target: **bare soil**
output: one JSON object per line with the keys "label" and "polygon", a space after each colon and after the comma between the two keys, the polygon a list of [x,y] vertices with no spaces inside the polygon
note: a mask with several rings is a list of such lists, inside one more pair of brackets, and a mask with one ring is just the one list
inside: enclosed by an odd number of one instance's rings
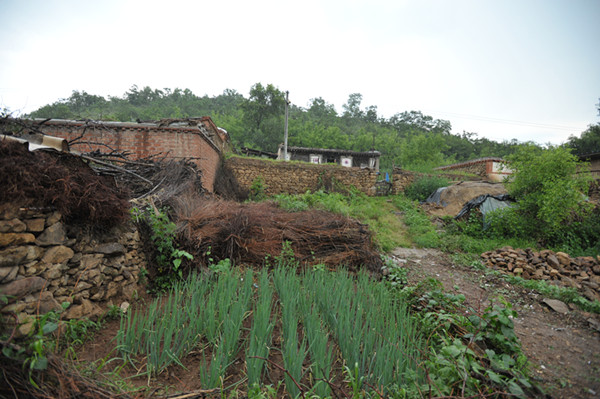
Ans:
{"label": "bare soil", "polygon": [[446,291],[464,295],[466,304],[476,311],[483,311],[494,297],[501,295],[511,303],[519,315],[514,321],[515,331],[521,341],[523,350],[531,364],[531,375],[552,398],[600,398],[600,334],[588,320],[599,320],[598,315],[593,315],[571,307],[569,313],[565,315],[557,313],[549,308],[542,302],[544,298],[534,292],[513,286],[498,278],[472,268],[453,264],[448,255],[433,249],[418,249],[399,248],[393,251],[396,261],[406,266],[409,270],[409,279],[412,285],[432,276],[442,283]]}

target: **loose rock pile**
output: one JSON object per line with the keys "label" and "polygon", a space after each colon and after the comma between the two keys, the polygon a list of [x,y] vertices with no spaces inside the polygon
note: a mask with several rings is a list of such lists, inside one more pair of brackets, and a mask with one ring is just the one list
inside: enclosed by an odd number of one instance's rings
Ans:
{"label": "loose rock pile", "polygon": [[520,276],[526,279],[543,280],[551,281],[561,285],[578,289],[586,297],[591,300],[600,300],[600,257],[579,257],[573,258],[563,252],[554,252],[550,250],[544,250],[537,252],[529,248],[525,249],[517,249],[507,246],[494,251],[484,252],[481,257],[487,266],[498,269],[513,275]]}

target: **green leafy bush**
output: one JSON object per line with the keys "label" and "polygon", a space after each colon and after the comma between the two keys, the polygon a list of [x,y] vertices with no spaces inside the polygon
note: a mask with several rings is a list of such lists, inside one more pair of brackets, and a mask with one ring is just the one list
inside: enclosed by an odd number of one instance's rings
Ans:
{"label": "green leafy bush", "polygon": [[136,208],[132,209],[132,213],[134,220],[138,223],[143,222],[147,224],[150,229],[150,238],[155,247],[154,255],[154,259],[156,263],[158,275],[154,281],[154,288],[160,291],[168,288],[176,281],[183,278],[183,270],[182,263],[184,259],[192,260],[193,256],[186,251],[176,247],[176,225],[169,219],[166,209],[157,210],[153,207],[148,207],[143,210]]}
{"label": "green leafy bush", "polygon": [[514,172],[512,180],[507,182],[508,191],[517,201],[516,207],[495,212],[490,215],[490,235],[502,237],[531,237],[544,246],[567,248],[580,252],[596,244],[600,235],[600,224],[588,221],[599,217],[593,213],[593,205],[586,201],[585,194],[588,190],[591,179],[588,165],[578,162],[578,158],[570,153],[569,149],[562,147],[554,147],[544,150],[531,145],[521,147],[516,153],[508,158]]}
{"label": "green leafy bush", "polygon": [[434,191],[441,187],[445,187],[449,184],[448,180],[442,177],[436,176],[422,176],[414,181],[406,188],[404,193],[409,199],[419,201],[423,201],[427,199]]}
{"label": "green leafy bush", "polygon": [[262,176],[258,176],[258,177],[254,179],[250,187],[249,191],[249,199],[252,201],[263,201],[266,197],[266,192],[265,194],[266,189],[264,180]]}

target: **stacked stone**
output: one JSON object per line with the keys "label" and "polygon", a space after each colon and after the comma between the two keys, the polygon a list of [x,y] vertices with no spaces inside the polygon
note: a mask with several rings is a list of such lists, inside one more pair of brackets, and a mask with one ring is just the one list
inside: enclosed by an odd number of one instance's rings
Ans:
{"label": "stacked stone", "polygon": [[478,176],[466,176],[463,174],[442,173],[434,174],[426,174],[404,170],[396,166],[393,171],[392,182],[392,194],[398,194],[404,192],[408,186],[409,186],[416,180],[424,176],[433,177],[441,177],[449,180],[449,184],[454,184],[461,181],[480,181],[483,179]]}
{"label": "stacked stone", "polygon": [[345,188],[352,186],[370,196],[374,196],[376,192],[375,184],[377,179],[377,172],[371,169],[349,168],[338,165],[319,165],[302,162],[283,162],[253,158],[232,157],[226,160],[226,166],[233,174],[240,187],[245,190],[249,190],[253,183],[259,178],[263,180],[266,195],[274,195],[283,193],[294,194],[303,194],[308,190],[315,191],[324,186],[337,184]]}
{"label": "stacked stone", "polygon": [[45,209],[21,208],[6,204],[0,206],[0,295],[8,297],[8,305],[1,310],[14,312],[22,324],[33,315],[61,309],[61,303],[66,302],[72,303],[63,316],[67,319],[97,316],[110,301],[120,296],[129,297],[135,289],[139,271],[145,264],[138,232],[132,227],[117,227],[101,237],[93,236],[80,228],[66,225],[58,212]]}
{"label": "stacked stone", "polygon": [[544,250],[537,252],[530,249],[517,249],[507,246],[494,251],[485,252],[481,256],[485,264],[489,267],[501,270],[510,274],[520,276],[527,279],[544,280],[553,281],[564,286],[572,287],[577,289],[590,300],[600,300],[600,255],[596,257],[577,257],[573,258],[563,252],[554,252],[550,250]]}

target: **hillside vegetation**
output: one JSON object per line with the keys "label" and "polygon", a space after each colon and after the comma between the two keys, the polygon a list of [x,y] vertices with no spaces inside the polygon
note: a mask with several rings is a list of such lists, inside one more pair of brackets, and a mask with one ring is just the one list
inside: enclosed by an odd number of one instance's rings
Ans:
{"label": "hillside vegetation", "polygon": [[[363,107],[361,93],[350,94],[340,113],[322,97],[313,98],[305,107],[292,104],[290,109],[289,130],[289,145],[296,146],[367,151],[373,148],[382,153],[381,170],[390,171],[394,165],[409,169],[425,171],[438,166],[485,156],[503,157],[512,153],[523,144],[515,140],[501,143],[478,137],[476,133],[468,132],[452,134],[451,121],[437,119],[414,110],[399,112],[388,118],[378,115],[377,106]],[[227,130],[237,148],[245,147],[274,152],[283,140],[285,94],[274,86],[257,83],[250,90],[248,97],[229,89],[214,97],[196,95],[188,89],[157,89],[132,87],[123,96],[106,98],[81,91],[74,91],[70,97],[42,107],[27,116],[39,118],[82,119],[129,121],[145,121],[166,118],[178,118],[210,116],[217,125]]]}

